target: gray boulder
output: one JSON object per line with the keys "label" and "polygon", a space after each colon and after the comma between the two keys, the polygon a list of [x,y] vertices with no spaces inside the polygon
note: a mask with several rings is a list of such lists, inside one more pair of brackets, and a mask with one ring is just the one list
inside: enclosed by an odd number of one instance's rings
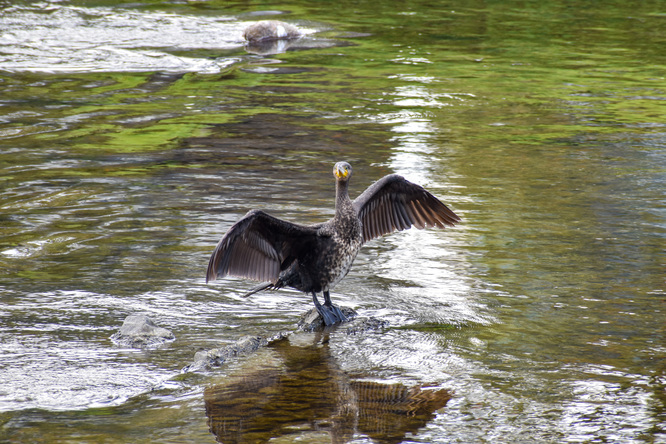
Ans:
{"label": "gray boulder", "polygon": [[284,22],[275,20],[263,20],[249,25],[244,31],[243,36],[248,42],[253,43],[266,41],[285,40],[295,39],[302,36],[302,32],[294,26]]}
{"label": "gray boulder", "polygon": [[175,336],[170,330],[157,326],[148,316],[141,314],[137,314],[127,316],[118,332],[109,337],[116,345],[135,348],[153,348],[168,342],[175,340]]}
{"label": "gray boulder", "polygon": [[251,336],[246,336],[240,339],[233,344],[218,348],[209,350],[202,350],[197,352],[194,357],[194,361],[189,365],[182,369],[183,372],[192,372],[210,369],[211,367],[220,366],[227,362],[229,359],[250,354],[261,348],[287,337],[290,334],[286,332],[281,332],[271,337]]}

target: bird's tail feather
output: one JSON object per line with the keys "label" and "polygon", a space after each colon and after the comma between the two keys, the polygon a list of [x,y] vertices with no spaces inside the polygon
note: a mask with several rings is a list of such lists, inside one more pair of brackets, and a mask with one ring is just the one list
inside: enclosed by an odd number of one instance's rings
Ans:
{"label": "bird's tail feather", "polygon": [[265,290],[270,288],[274,288],[274,283],[270,282],[266,282],[268,283],[263,283],[250,289],[247,293],[241,297],[246,298],[260,291]]}

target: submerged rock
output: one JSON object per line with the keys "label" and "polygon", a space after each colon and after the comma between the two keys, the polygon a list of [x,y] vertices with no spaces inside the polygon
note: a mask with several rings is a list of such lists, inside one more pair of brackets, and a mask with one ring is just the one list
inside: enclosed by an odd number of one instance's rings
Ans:
{"label": "submerged rock", "polygon": [[251,336],[245,336],[234,343],[224,347],[208,350],[204,350],[200,351],[195,354],[193,363],[183,368],[182,372],[190,372],[202,370],[215,366],[221,366],[228,360],[234,357],[246,355],[256,351],[260,348],[285,338],[290,334],[285,332],[281,332],[271,337]]}
{"label": "submerged rock", "polygon": [[195,354],[193,362],[183,368],[181,372],[192,372],[204,370],[223,365],[230,359],[249,355],[261,348],[275,344],[299,331],[307,333],[320,332],[328,332],[342,328],[347,335],[352,335],[372,330],[376,330],[387,327],[389,322],[371,317],[358,317],[357,312],[347,307],[341,307],[342,313],[349,319],[345,322],[331,326],[325,326],[322,318],[315,308],[302,315],[294,332],[280,332],[270,337],[254,336],[246,336],[241,338],[234,343],[220,348],[199,351]]}
{"label": "submerged rock", "polygon": [[287,23],[275,20],[263,20],[249,25],[244,31],[243,35],[246,40],[251,43],[280,40],[288,40],[298,38],[302,36],[302,32],[294,26]]}
{"label": "submerged rock", "polygon": [[149,348],[156,347],[165,343],[175,340],[175,336],[170,330],[157,326],[148,316],[139,314],[137,315],[130,315],[126,317],[119,331],[109,338],[117,345],[135,348]]}
{"label": "submerged rock", "polygon": [[349,335],[354,335],[362,333],[367,331],[378,330],[389,326],[389,322],[385,320],[372,317],[361,317],[353,320],[347,328],[346,327],[345,333]]}

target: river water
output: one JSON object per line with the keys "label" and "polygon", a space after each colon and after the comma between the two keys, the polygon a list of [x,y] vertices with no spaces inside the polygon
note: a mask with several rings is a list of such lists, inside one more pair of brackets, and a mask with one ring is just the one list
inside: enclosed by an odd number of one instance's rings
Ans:
{"label": "river water", "polygon": [[[0,441],[57,443],[308,442],[599,442],[666,443],[666,2],[426,2],[304,2],[138,1],[126,3],[110,1],[0,2]],[[352,198],[382,176],[395,171],[428,188],[463,218],[460,226],[445,230],[411,230],[369,242],[332,296],[336,303],[389,323],[386,327],[354,335],[337,328],[325,334],[296,334],[267,348],[210,370],[182,373],[197,352],[230,344],[247,335],[268,336],[291,329],[312,303],[309,297],[289,290],[240,297],[254,283],[235,278],[205,284],[207,259],[222,233],[249,209],[262,208],[289,220],[319,223],[333,214],[333,164],[342,159],[353,164]],[[145,313],[177,338],[160,348],[141,350],[118,347],[109,339],[130,313]],[[243,46],[242,31],[248,23],[274,17],[301,27],[306,36],[276,54]]]}

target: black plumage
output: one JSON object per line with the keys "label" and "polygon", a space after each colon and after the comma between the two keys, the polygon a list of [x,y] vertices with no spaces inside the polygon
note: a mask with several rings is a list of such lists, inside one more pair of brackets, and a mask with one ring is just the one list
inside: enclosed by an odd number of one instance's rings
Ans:
{"label": "black plumage", "polygon": [[[387,175],[369,187],[353,201],[348,197],[348,186],[352,168],[347,162],[339,162],[335,166],[336,190],[335,216],[327,222],[311,225],[296,224],[279,219],[259,210],[251,210],[244,217],[231,227],[218,243],[210,258],[206,278],[207,282],[230,275],[267,282],[252,289],[247,295],[266,289],[289,287],[312,294],[314,304],[328,326],[346,319],[341,311],[331,303],[329,292],[347,273],[360,248],[365,242],[391,232],[408,229],[412,226],[419,228],[452,226],[461,220],[458,216],[428,191],[396,174]],[[325,303],[321,305],[317,298],[319,292],[323,293]]]}

